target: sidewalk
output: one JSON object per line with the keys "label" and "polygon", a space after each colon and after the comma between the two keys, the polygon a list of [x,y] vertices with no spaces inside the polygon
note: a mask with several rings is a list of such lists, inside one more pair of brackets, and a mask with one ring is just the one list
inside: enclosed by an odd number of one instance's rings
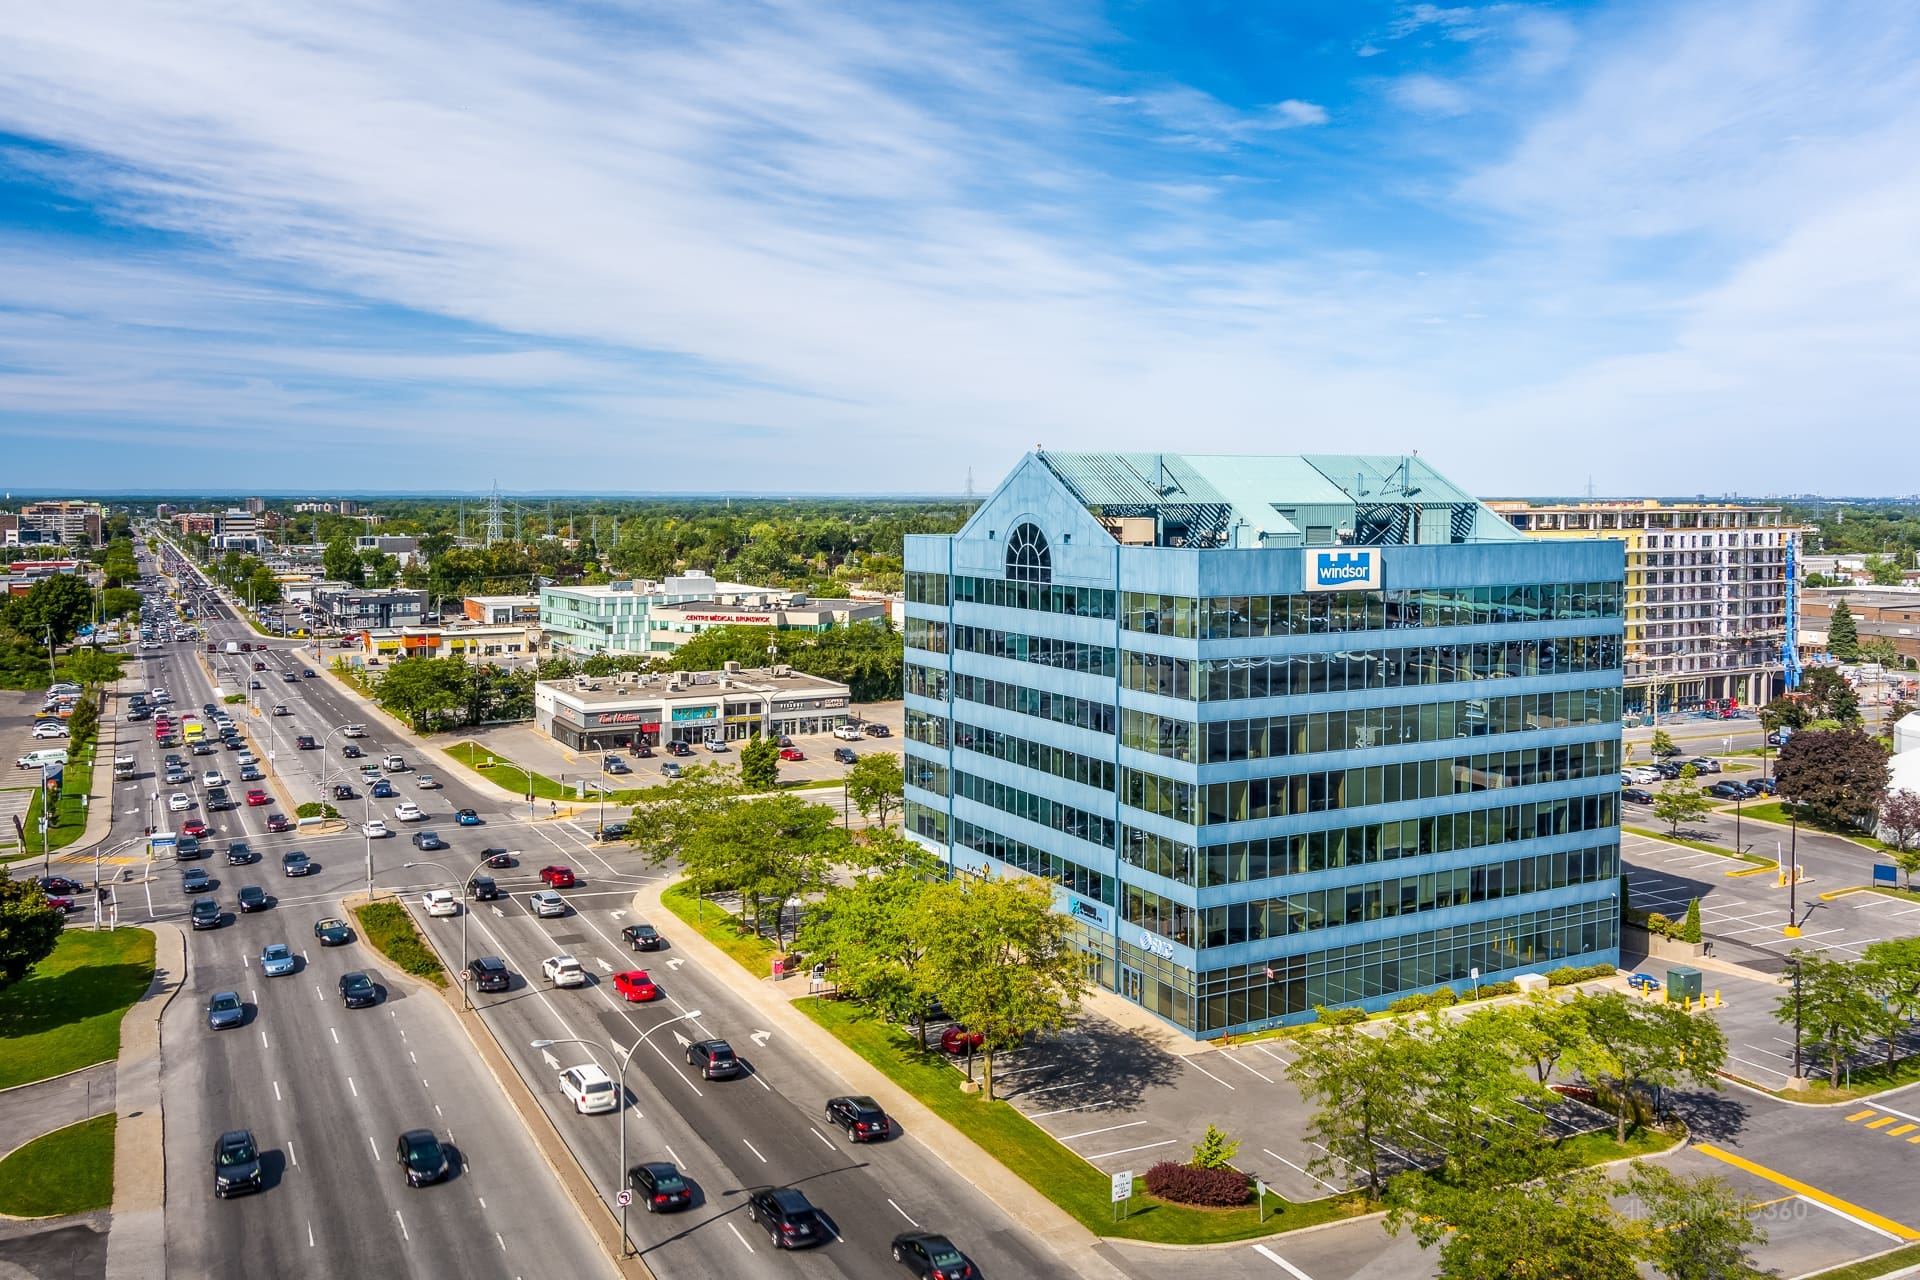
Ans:
{"label": "sidewalk", "polygon": [[170,923],[158,922],[147,925],[156,938],[155,973],[149,989],[122,1019],[115,1089],[117,1111],[114,1186],[106,1268],[107,1280],[130,1280],[164,1273],[165,1241],[165,1173],[161,1077],[161,1019],[175,993],[184,985],[187,967],[186,939],[181,930]]}
{"label": "sidewalk", "polygon": [[106,1062],[48,1079],[42,1080],[0,1091],[0,1156],[44,1134],[113,1109],[115,1090],[115,1064]]}
{"label": "sidewalk", "polygon": [[1062,1210],[808,1017],[792,1007],[791,1000],[807,993],[804,981],[778,986],[770,979],[755,979],[733,960],[663,906],[660,895],[670,884],[663,878],[637,891],[631,905],[640,918],[656,920],[673,930],[673,946],[724,983],[856,1091],[876,1097],[885,1110],[902,1118],[913,1136],[951,1170],[977,1188],[1048,1249],[1075,1274],[1100,1280],[1125,1280],[1125,1274],[1095,1251],[1101,1240]]}

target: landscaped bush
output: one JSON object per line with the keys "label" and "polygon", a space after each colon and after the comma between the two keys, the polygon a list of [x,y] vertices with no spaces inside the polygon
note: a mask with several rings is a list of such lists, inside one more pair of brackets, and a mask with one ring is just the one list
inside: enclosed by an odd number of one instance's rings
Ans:
{"label": "landscaped bush", "polygon": [[1608,964],[1597,964],[1583,968],[1563,967],[1549,972],[1547,976],[1550,986],[1557,987],[1575,984],[1580,982],[1615,976],[1615,967]]}
{"label": "landscaped bush", "polygon": [[354,911],[366,940],[379,951],[407,972],[426,979],[443,988],[446,984],[445,972],[439,961],[420,936],[405,910],[397,901],[383,901],[359,907]]}
{"label": "landscaped bush", "polygon": [[1406,1014],[1451,1007],[1459,1001],[1459,995],[1450,988],[1441,988],[1432,992],[1417,993],[1399,998],[1389,1004],[1388,1012],[1392,1014]]}
{"label": "landscaped bush", "polygon": [[1364,1022],[1367,1018],[1366,1012],[1358,1007],[1336,1008],[1329,1008],[1322,1006],[1316,1006],[1317,1021],[1322,1025],[1331,1026],[1349,1025]]}
{"label": "landscaped bush", "polygon": [[295,811],[296,817],[304,819],[309,818],[322,817],[330,819],[339,817],[338,811],[331,805],[318,802],[306,802],[299,805]]}
{"label": "landscaped bush", "polygon": [[1520,988],[1517,982],[1512,980],[1503,980],[1497,982],[1482,984],[1479,990],[1480,998],[1491,998],[1508,996],[1518,994]]}
{"label": "landscaped bush", "polygon": [[1145,1175],[1146,1190],[1154,1197],[1176,1203],[1196,1206],[1229,1208],[1245,1204],[1249,1198],[1250,1184],[1247,1175],[1236,1170],[1203,1168],[1188,1164],[1167,1161],[1150,1166]]}

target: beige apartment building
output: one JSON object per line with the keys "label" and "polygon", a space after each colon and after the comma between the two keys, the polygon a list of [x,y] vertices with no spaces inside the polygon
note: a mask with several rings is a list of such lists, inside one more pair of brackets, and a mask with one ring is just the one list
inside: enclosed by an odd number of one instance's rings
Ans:
{"label": "beige apartment building", "polygon": [[1664,713],[1733,698],[1742,706],[1765,704],[1785,688],[1784,654],[1789,647],[1794,603],[1789,572],[1803,529],[1785,523],[1780,507],[1726,503],[1666,503],[1650,500],[1555,502],[1496,500],[1487,503],[1527,536],[1545,538],[1608,538],[1626,543],[1624,710],[1641,715],[1652,705]]}

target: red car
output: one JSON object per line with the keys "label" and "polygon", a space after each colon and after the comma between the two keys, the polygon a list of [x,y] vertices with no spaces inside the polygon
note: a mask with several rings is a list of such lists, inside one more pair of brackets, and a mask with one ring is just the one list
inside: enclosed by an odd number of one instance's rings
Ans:
{"label": "red car", "polygon": [[551,865],[540,869],[539,877],[551,888],[570,888],[576,884],[576,876],[569,867],[562,865]]}
{"label": "red car", "polygon": [[246,804],[250,807],[261,807],[270,803],[270,798],[263,789],[255,788],[247,791],[245,798]]}
{"label": "red car", "polygon": [[204,821],[194,819],[183,824],[181,828],[181,834],[197,838],[206,836],[210,829]]}
{"label": "red car", "polygon": [[789,747],[781,749],[779,753],[779,758],[784,761],[800,761],[805,759],[804,753],[798,748]]}
{"label": "red car", "polygon": [[614,976],[613,981],[617,991],[629,1002],[642,1002],[653,1001],[659,997],[659,992],[647,972],[638,970],[618,973]]}
{"label": "red car", "polygon": [[954,1024],[946,1028],[941,1036],[941,1048],[951,1055],[963,1055],[971,1049],[978,1049],[984,1044],[984,1034],[972,1032],[962,1025]]}
{"label": "red car", "polygon": [[49,895],[46,899],[48,906],[59,910],[63,913],[70,913],[78,909],[73,898],[59,895]]}
{"label": "red car", "polygon": [[294,825],[285,815],[276,813],[269,816],[266,823],[268,833],[282,833],[292,830]]}

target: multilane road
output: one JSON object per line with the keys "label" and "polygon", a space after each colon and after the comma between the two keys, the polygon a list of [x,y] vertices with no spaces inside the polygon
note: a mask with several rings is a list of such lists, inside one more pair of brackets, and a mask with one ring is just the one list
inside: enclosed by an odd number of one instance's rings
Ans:
{"label": "multilane road", "polygon": [[[366,843],[359,831],[331,837],[264,836],[264,814],[319,795],[320,783],[345,779],[363,794],[357,767],[397,750],[415,770],[390,776],[400,794],[372,808],[397,834],[371,843],[375,886],[416,900],[427,887],[456,887],[489,847],[519,850],[520,866],[492,872],[508,897],[476,907],[466,922],[469,954],[501,956],[515,974],[511,991],[474,999],[610,1207],[616,1187],[620,1116],[576,1114],[558,1088],[558,1071],[594,1059],[614,1072],[612,1053],[565,1043],[535,1051],[530,1042],[578,1037],[628,1049],[643,1032],[693,1010],[702,1017],[660,1028],[633,1057],[626,1115],[628,1160],[673,1159],[700,1192],[693,1210],[666,1218],[630,1210],[630,1232],[647,1265],[660,1277],[905,1276],[887,1252],[893,1234],[918,1227],[949,1232],[989,1277],[1050,1277],[1075,1273],[909,1134],[855,1147],[822,1119],[824,1099],[849,1090],[800,1049],[765,1031],[721,979],[683,961],[670,945],[677,920],[655,920],[669,948],[634,956],[618,940],[636,889],[656,872],[625,846],[594,846],[589,825],[527,820],[525,811],[439,772],[442,790],[419,791],[416,772],[436,772],[413,745],[369,723],[364,760],[343,761],[337,733],[324,751],[295,751],[292,739],[369,717],[327,678],[285,683],[281,671],[321,665],[326,653],[274,643],[255,697],[264,709],[286,701],[293,716],[237,716],[275,770],[275,806],[210,815],[216,851],[241,833],[264,855],[253,868],[227,870],[218,851],[210,862],[229,910],[239,883],[263,883],[284,896],[273,910],[194,937],[194,985],[169,1014],[167,1033],[198,1044],[202,1085],[177,1122],[169,1075],[169,1174],[204,1189],[213,1136],[230,1125],[251,1125],[265,1146],[287,1152],[280,1185],[250,1205],[215,1205],[192,1217],[206,1247],[181,1242],[181,1261],[218,1275],[265,1229],[296,1274],[306,1248],[332,1259],[405,1259],[414,1274],[603,1275],[608,1269],[438,998],[409,995],[364,943],[320,951],[310,925],[366,881]],[[771,1184],[797,1184],[828,1216],[838,1237],[824,1248],[779,1256],[745,1216],[746,1191]],[[449,1186],[408,1191],[388,1149],[398,1130],[420,1124],[448,1133],[469,1165]],[[536,920],[524,903],[545,863],[566,863],[582,876],[565,919]],[[751,1069],[737,1080],[704,1082],[684,1062],[686,1039],[726,1037]],[[187,645],[162,650],[175,706],[191,710],[210,697]],[[381,975],[386,998],[372,1009],[345,1011],[335,991],[338,974],[356,966]],[[251,1010],[240,1031],[204,1031],[206,994],[237,989]],[[585,989],[547,990],[539,961],[561,951],[577,956],[592,976]],[[308,955],[295,977],[261,979],[256,956],[264,942],[284,940]],[[644,966],[661,985],[660,1001],[629,1005],[614,992],[611,972]],[[444,955],[459,957],[461,920],[421,918]],[[280,878],[280,854],[297,846],[322,866],[310,880]],[[245,688],[252,662],[208,655],[234,692]],[[208,640],[259,638],[234,621],[208,621]],[[300,1117],[294,1132],[251,1117],[269,1106]],[[402,798],[420,803],[429,820],[401,824],[392,811]],[[451,847],[422,854],[408,837],[431,828]],[[326,1187],[289,1210],[287,1191],[303,1180]],[[474,807],[486,825],[457,828],[452,813]],[[189,762],[235,774],[227,753]],[[206,1218],[243,1228],[229,1235],[197,1225]],[[369,810],[359,798],[340,807],[363,821]]]}

